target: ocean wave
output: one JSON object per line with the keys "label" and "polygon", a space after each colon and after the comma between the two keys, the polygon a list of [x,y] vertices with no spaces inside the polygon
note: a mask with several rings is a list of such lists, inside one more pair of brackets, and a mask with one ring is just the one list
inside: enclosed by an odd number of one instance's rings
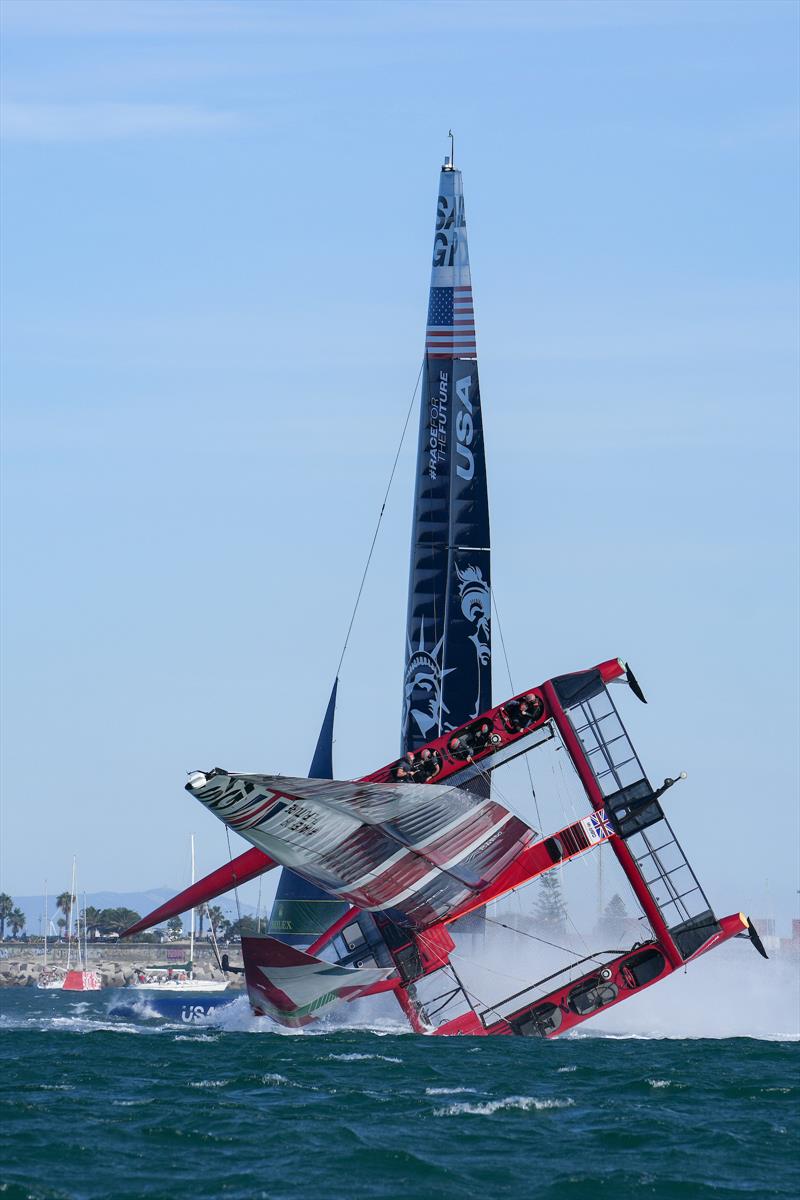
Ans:
{"label": "ocean wave", "polygon": [[332,1061],[351,1062],[373,1060],[378,1060],[398,1064],[402,1063],[402,1059],[397,1057],[384,1055],[375,1053],[353,1053],[332,1053],[326,1056],[327,1059]]}
{"label": "ocean wave", "polygon": [[469,1087],[426,1087],[425,1094],[431,1096],[436,1096],[475,1093],[477,1089]]}
{"label": "ocean wave", "polygon": [[684,1041],[740,1042],[773,1043],[789,1043],[794,1044],[800,1041],[800,1033],[791,1032],[757,1033],[738,1034],[699,1032],[699,1033],[653,1031],[647,1032],[611,1032],[598,1029],[579,1029],[571,1031],[563,1036],[564,1040],[606,1040],[627,1042],[632,1041],[661,1041],[665,1042]]}
{"label": "ocean wave", "polygon": [[516,1109],[521,1111],[559,1109],[573,1106],[574,1102],[571,1098],[559,1099],[538,1099],[533,1097],[513,1096],[497,1100],[487,1101],[482,1103],[458,1102],[441,1109],[434,1110],[434,1116],[479,1115],[491,1115],[499,1111]]}

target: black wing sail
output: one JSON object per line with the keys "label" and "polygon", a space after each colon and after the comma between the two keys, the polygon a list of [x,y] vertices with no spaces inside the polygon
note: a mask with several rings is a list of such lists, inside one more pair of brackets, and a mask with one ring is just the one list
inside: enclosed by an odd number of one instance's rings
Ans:
{"label": "black wing sail", "polygon": [[442,170],[438,198],[426,340],[411,549],[402,724],[402,752],[413,751],[438,734],[457,727],[491,706],[490,537],[483,432],[477,362],[475,324],[461,173],[448,160]]}

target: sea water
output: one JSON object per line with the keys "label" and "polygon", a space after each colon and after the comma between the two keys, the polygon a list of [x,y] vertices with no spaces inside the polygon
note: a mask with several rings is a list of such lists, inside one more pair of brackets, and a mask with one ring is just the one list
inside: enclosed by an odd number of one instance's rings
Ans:
{"label": "sea water", "polygon": [[185,1026],[141,1015],[114,1017],[108,993],[72,995],[23,989],[0,993],[0,1194],[7,1200],[58,1198],[189,1197],[349,1200],[365,1197],[447,1200],[451,1197],[543,1198],[650,1197],[656,1198],[797,1197],[800,1193],[800,1043],[785,1036],[700,1038],[585,1033],[557,1040],[416,1037],[391,1019],[363,1026],[289,1034],[251,1016],[243,996],[199,1025]]}

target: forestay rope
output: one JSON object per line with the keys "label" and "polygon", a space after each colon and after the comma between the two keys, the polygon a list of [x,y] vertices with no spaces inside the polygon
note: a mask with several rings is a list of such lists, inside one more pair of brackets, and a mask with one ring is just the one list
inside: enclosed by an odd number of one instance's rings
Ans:
{"label": "forestay rope", "polygon": [[[507,673],[512,695],[516,694],[511,673],[510,665],[503,634],[499,610],[496,600],[496,594],[494,588],[490,587],[492,610],[497,619],[497,625]],[[529,780],[531,793],[535,807],[539,832],[543,829],[538,800],[533,781],[530,763],[526,755],[525,762]]]}
{"label": "forestay rope", "polygon": [[405,418],[402,430],[370,546],[344,641],[336,672],[338,678],[345,655],[363,591],[393,481],[420,383],[424,364],[424,358],[421,364]]}
{"label": "forestay rope", "polygon": [[[419,388],[425,359],[421,363],[405,417],[402,429],[369,549],[341,652],[336,671],[336,677],[338,678],[347,649],[376,544],[397,467]],[[238,888],[234,885],[234,892],[238,921],[242,919]],[[226,826],[226,833],[229,862],[233,860],[229,831]],[[257,917],[259,932],[260,928],[261,883],[259,883],[259,895]]]}

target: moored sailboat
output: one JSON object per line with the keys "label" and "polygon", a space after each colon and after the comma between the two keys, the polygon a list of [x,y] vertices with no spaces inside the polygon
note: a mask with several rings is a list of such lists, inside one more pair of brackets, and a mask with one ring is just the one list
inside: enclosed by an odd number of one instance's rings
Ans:
{"label": "moored sailboat", "polygon": [[65,970],[58,965],[48,965],[48,929],[49,923],[48,900],[47,881],[45,881],[44,892],[44,922],[43,965],[36,983],[37,988],[45,990],[62,990],[64,985]]}
{"label": "moored sailboat", "polygon": [[[167,1017],[178,1017],[185,1021],[199,1020],[221,1003],[230,1003],[231,996],[222,996],[229,988],[228,980],[197,978],[194,973],[195,947],[195,908],[190,912],[190,937],[189,960],[182,964],[146,965],[136,969],[133,980],[129,986],[145,1000],[149,1010],[156,1015]],[[191,854],[191,877],[194,884],[195,870],[195,855],[194,834],[190,836]]]}
{"label": "moored sailboat", "polygon": [[[103,988],[100,974],[88,968],[88,949],[85,917],[83,925],[84,934],[82,947],[80,912],[76,914],[76,965],[71,967],[71,958],[73,943],[71,932],[73,908],[77,902],[76,879],[76,860],[73,859],[70,912],[69,917],[68,958],[66,972],[63,984],[63,991],[95,991]],[[86,907],[86,899],[84,894],[84,912]]]}

